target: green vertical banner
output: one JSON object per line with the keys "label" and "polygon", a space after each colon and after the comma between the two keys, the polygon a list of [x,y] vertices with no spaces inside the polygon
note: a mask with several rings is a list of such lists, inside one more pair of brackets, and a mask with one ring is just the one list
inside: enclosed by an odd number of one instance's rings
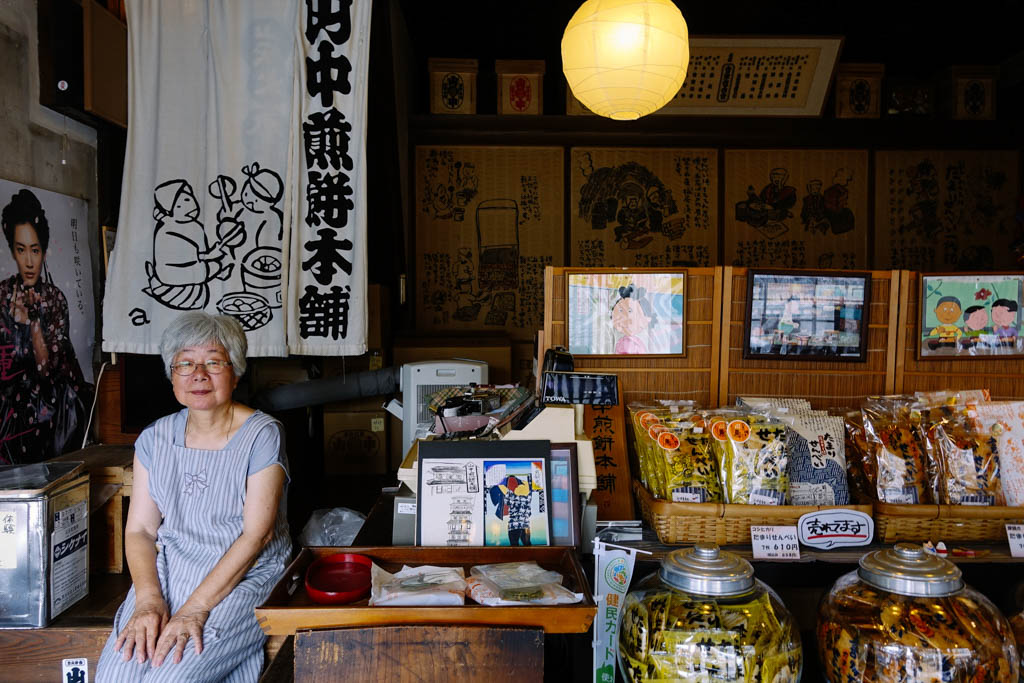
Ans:
{"label": "green vertical banner", "polygon": [[594,683],[616,683],[617,640],[621,609],[632,576],[636,554],[643,551],[607,544],[595,538],[595,575],[594,584],[597,613],[593,624],[594,674]]}

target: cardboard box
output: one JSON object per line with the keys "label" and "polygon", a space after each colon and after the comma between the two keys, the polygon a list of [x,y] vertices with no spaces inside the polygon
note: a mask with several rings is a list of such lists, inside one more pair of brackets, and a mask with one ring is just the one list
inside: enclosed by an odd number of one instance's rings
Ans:
{"label": "cardboard box", "polygon": [[478,70],[478,59],[447,59],[429,58],[428,65],[430,84],[430,112],[434,114],[476,114],[476,82]]}
{"label": "cardboard box", "polygon": [[[387,440],[387,414],[383,409],[354,411],[343,407],[339,409],[340,404],[330,404],[324,408],[324,473],[329,475],[355,473],[383,474],[389,471]],[[372,405],[366,398],[356,405]]]}
{"label": "cardboard box", "polygon": [[837,69],[835,92],[835,118],[879,118],[881,113],[882,85],[885,69],[884,64],[846,63],[839,65]]}
{"label": "cardboard box", "polygon": [[495,69],[497,76],[497,105],[496,110],[499,115],[509,114],[516,115],[539,115],[543,113],[543,76],[545,72],[545,64],[543,60],[495,60]]}

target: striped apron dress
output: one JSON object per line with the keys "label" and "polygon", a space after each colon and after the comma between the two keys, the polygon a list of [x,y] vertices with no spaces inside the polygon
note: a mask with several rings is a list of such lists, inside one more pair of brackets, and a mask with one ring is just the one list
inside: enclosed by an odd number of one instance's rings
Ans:
{"label": "striped apron dress", "polygon": [[[150,429],[156,429],[149,470],[149,491],[163,517],[157,536],[157,575],[172,617],[242,533],[246,483],[252,445],[261,429],[277,420],[259,411],[251,415],[222,451],[213,451],[184,448],[185,411],[158,420]],[[262,669],[265,637],[255,618],[254,608],[264,602],[286,567],[292,550],[283,495],[272,540],[237,586],[212,610],[203,630],[203,652],[196,656],[192,639],[187,643],[181,663],[173,663],[173,649],[160,667],[154,668],[150,662],[122,661],[122,654],[114,650],[115,639],[134,613],[136,594],[133,585],[115,617],[114,628],[101,655],[97,670],[97,683],[139,681],[167,681],[197,683],[203,681],[256,682]],[[287,468],[282,452],[279,462]]]}

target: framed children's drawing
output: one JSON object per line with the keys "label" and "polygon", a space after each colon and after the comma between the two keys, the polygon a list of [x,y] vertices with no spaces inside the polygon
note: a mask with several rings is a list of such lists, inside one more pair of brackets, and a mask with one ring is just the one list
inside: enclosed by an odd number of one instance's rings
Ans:
{"label": "framed children's drawing", "polygon": [[550,443],[546,441],[487,441],[481,440],[447,441],[420,441],[419,448],[416,545],[435,546],[552,546],[550,499]]}
{"label": "framed children's drawing", "polygon": [[1024,357],[1024,339],[1022,335],[1022,308],[1024,304],[1024,273],[983,273],[959,274],[921,274],[920,301],[921,302],[918,351],[918,358],[961,359],[993,357]]}
{"label": "framed children's drawing", "polygon": [[567,321],[570,353],[577,356],[639,355],[644,356],[672,356],[681,357],[685,355],[685,289],[686,271],[630,268],[588,268],[566,270]]}
{"label": "framed children's drawing", "polygon": [[551,486],[550,490],[552,526],[552,544],[560,546],[577,546],[581,543],[580,500],[576,443],[552,443],[550,447],[550,474]]}
{"label": "framed children's drawing", "polygon": [[744,333],[744,358],[828,361],[865,361],[871,286],[871,273],[748,269],[747,274],[747,300]]}

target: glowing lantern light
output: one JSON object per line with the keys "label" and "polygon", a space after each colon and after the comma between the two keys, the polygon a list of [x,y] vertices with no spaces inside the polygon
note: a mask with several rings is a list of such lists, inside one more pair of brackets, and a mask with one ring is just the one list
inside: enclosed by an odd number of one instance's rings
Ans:
{"label": "glowing lantern light", "polygon": [[683,84],[689,60],[688,31],[683,15],[671,0],[587,0],[576,12],[565,29],[561,45],[563,69],[572,93],[586,107],[599,115],[618,120],[633,120],[658,110],[673,98]]}

